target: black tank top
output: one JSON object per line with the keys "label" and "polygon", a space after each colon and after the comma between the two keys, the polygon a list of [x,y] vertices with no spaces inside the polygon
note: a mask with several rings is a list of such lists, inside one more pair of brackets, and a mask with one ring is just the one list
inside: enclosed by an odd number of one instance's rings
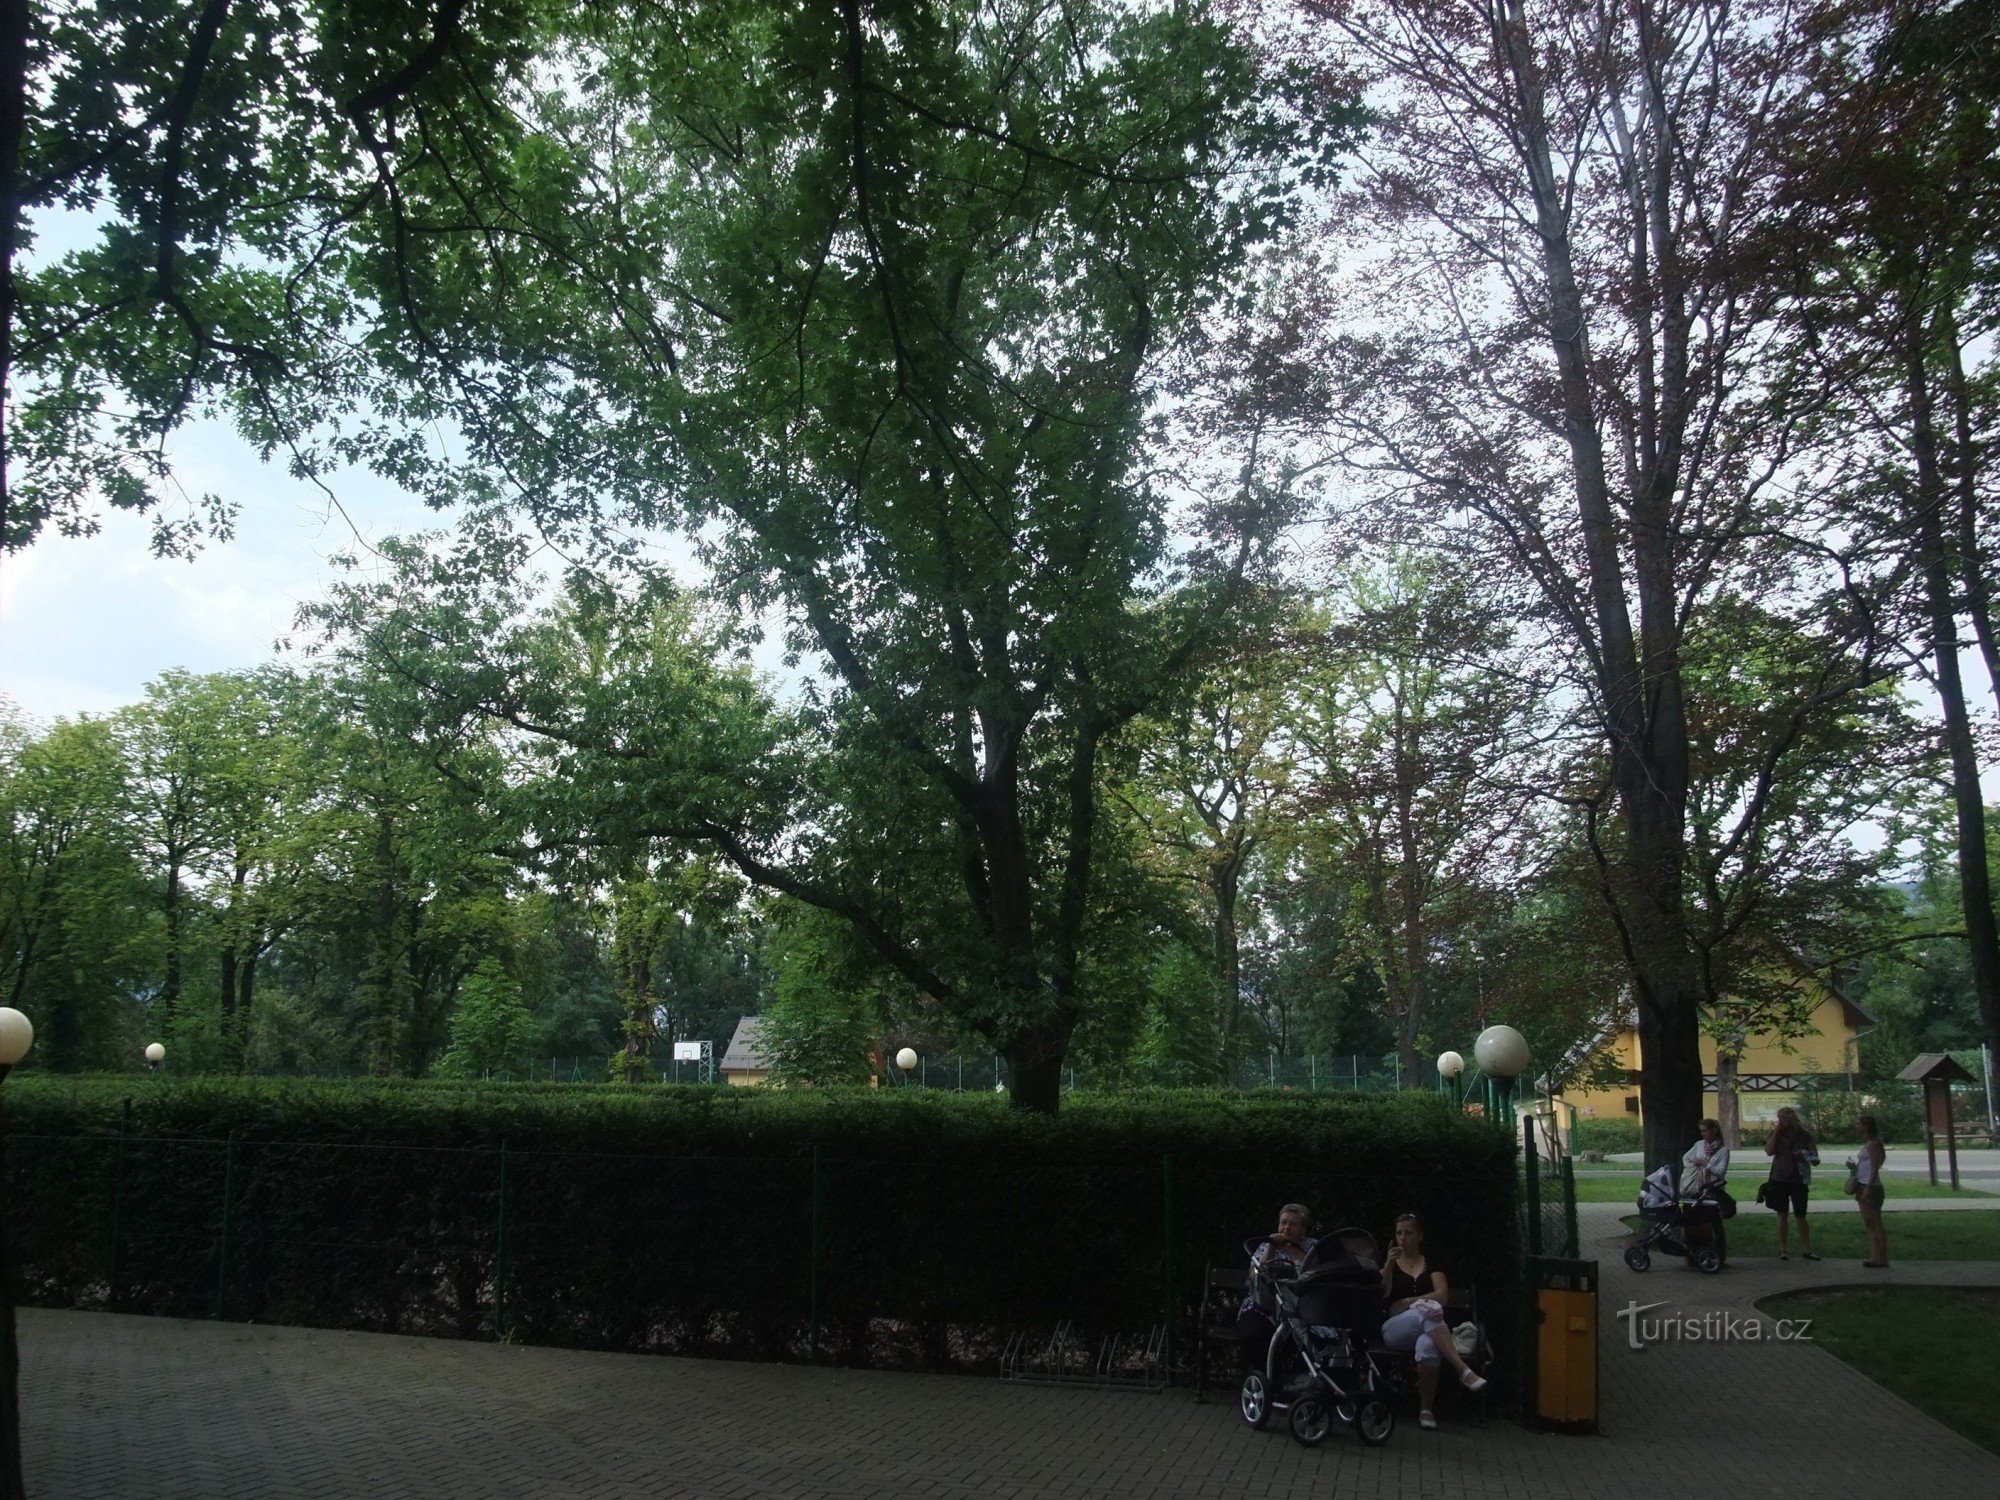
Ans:
{"label": "black tank top", "polygon": [[1427,1262],[1423,1273],[1413,1277],[1404,1272],[1400,1262],[1391,1260],[1390,1299],[1392,1303],[1409,1299],[1432,1296],[1434,1287],[1433,1272]]}

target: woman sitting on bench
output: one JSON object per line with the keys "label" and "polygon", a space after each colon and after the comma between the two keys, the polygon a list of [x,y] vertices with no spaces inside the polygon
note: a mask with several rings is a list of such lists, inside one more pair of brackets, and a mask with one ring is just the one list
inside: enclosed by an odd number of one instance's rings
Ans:
{"label": "woman sitting on bench", "polygon": [[1477,1392],[1488,1383],[1464,1363],[1442,1314],[1451,1294],[1445,1273],[1428,1262],[1423,1250],[1423,1229],[1417,1214],[1401,1214],[1394,1225],[1393,1248],[1382,1270],[1389,1312],[1380,1334],[1385,1348],[1413,1353],[1417,1364],[1420,1401],[1419,1426],[1432,1431],[1438,1426],[1433,1410],[1441,1362],[1451,1366],[1466,1389]]}

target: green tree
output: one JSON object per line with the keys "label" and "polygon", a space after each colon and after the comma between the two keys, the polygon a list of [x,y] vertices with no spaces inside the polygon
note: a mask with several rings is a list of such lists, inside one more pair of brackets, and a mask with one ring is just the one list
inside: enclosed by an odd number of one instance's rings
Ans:
{"label": "green tree", "polygon": [[1544,692],[1501,609],[1478,598],[1476,583],[1447,571],[1442,559],[1403,553],[1377,573],[1352,572],[1343,602],[1297,664],[1300,702],[1291,734],[1304,752],[1293,807],[1302,838],[1323,842],[1322,863],[1346,875],[1350,961],[1368,964],[1379,983],[1406,1080],[1423,1078],[1428,1009],[1442,962],[1493,908],[1496,891],[1528,873],[1532,806],[1546,779],[1540,755]]}
{"label": "green tree", "polygon": [[0,993],[35,1022],[39,1040],[30,1062],[55,1069],[120,1065],[129,1061],[136,1015],[155,981],[156,950],[145,917],[149,902],[144,876],[120,812],[126,770],[110,726],[102,720],[61,721],[41,732],[11,716],[0,723]]}
{"label": "green tree", "polygon": [[[696,535],[732,606],[782,616],[788,648],[826,668],[796,710],[787,752],[813,769],[754,810],[733,791],[712,811],[672,758],[647,770],[678,787],[647,831],[713,843],[750,879],[849,920],[881,961],[1007,1054],[1019,1104],[1054,1110],[1064,1052],[1089,997],[1079,987],[1096,867],[1100,754],[1182,661],[1223,632],[1269,528],[1282,478],[1251,462],[1205,493],[1207,532],[1193,548],[1169,544],[1170,483],[1154,465],[1162,406],[1200,357],[1207,327],[1353,119],[1345,96],[1260,77],[1251,51],[1202,5],[1136,9],[1078,1],[829,7],[667,5],[636,16],[596,11],[570,77],[525,105],[536,149],[519,153],[503,196],[522,233],[445,235],[416,247],[421,302],[463,338],[426,343],[420,387],[398,387],[399,417],[448,413],[508,477],[495,505],[524,505],[543,534],[641,559],[628,529],[675,523]],[[598,744],[629,780],[642,766],[615,746],[623,733]],[[473,477],[470,495],[495,497],[498,480]],[[1174,607],[1141,608],[1178,580]],[[808,804],[806,780],[844,795]],[[1209,434],[1227,451],[1242,424]],[[1188,394],[1181,411],[1219,411]]]}
{"label": "green tree", "polygon": [[521,986],[510,977],[500,960],[490,957],[481,961],[459,985],[450,1020],[450,1044],[440,1063],[440,1070],[453,1077],[481,1078],[497,1074],[506,1076],[526,1071],[540,1041],[535,1021],[524,1000]]}

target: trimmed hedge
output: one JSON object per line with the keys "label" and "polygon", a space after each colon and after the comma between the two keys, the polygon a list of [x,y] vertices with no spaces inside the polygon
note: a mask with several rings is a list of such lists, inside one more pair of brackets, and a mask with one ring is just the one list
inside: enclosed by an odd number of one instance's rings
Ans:
{"label": "trimmed hedge", "polygon": [[1067,1317],[1085,1334],[1142,1331],[1172,1310],[1177,1350],[1187,1353],[1205,1263],[1238,1257],[1244,1236],[1269,1229],[1281,1201],[1305,1200],[1326,1226],[1361,1224],[1383,1237],[1397,1211],[1422,1213],[1437,1261],[1479,1288],[1500,1348],[1518,1350],[1521,1295],[1513,1142],[1431,1096],[1236,1095],[1189,1091],[1070,1097],[1056,1120],[1016,1113],[998,1099],[940,1094],[262,1080],[166,1081],[21,1075],[6,1085],[11,1254],[31,1303],[462,1337],[503,1336],[569,1347],[945,1368],[993,1368],[1011,1331],[1041,1338]]}

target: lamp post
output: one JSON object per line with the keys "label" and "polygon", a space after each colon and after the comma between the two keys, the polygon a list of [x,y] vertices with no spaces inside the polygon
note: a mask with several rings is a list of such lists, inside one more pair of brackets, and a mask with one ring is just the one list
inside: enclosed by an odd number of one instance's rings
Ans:
{"label": "lamp post", "polygon": [[[24,1500],[18,1401],[18,1349],[11,1265],[5,1254],[5,1230],[0,1227],[0,1500]],[[19,1011],[0,1006],[0,1084],[32,1047],[34,1033],[31,1021]],[[7,1224],[11,1217],[4,1202],[6,1174],[4,1121],[0,1119],[0,1226]]]}
{"label": "lamp post", "polygon": [[917,1053],[913,1048],[906,1046],[899,1049],[895,1056],[895,1063],[902,1072],[907,1086],[908,1075],[918,1067],[919,1058]]}
{"label": "lamp post", "polygon": [[1451,1098],[1455,1109],[1462,1108],[1462,1088],[1461,1079],[1464,1068],[1464,1060],[1461,1054],[1452,1050],[1447,1050],[1439,1055],[1436,1061],[1436,1068]]}
{"label": "lamp post", "polygon": [[1496,1114],[1511,1131],[1514,1122],[1514,1093],[1516,1081],[1525,1070],[1529,1059],[1529,1044],[1519,1031],[1510,1026],[1499,1024],[1484,1029],[1475,1042],[1474,1057],[1483,1075],[1494,1082]]}
{"label": "lamp post", "polygon": [[146,1045],[143,1054],[149,1072],[157,1072],[164,1060],[166,1054],[164,1047],[161,1043],[156,1042]]}

